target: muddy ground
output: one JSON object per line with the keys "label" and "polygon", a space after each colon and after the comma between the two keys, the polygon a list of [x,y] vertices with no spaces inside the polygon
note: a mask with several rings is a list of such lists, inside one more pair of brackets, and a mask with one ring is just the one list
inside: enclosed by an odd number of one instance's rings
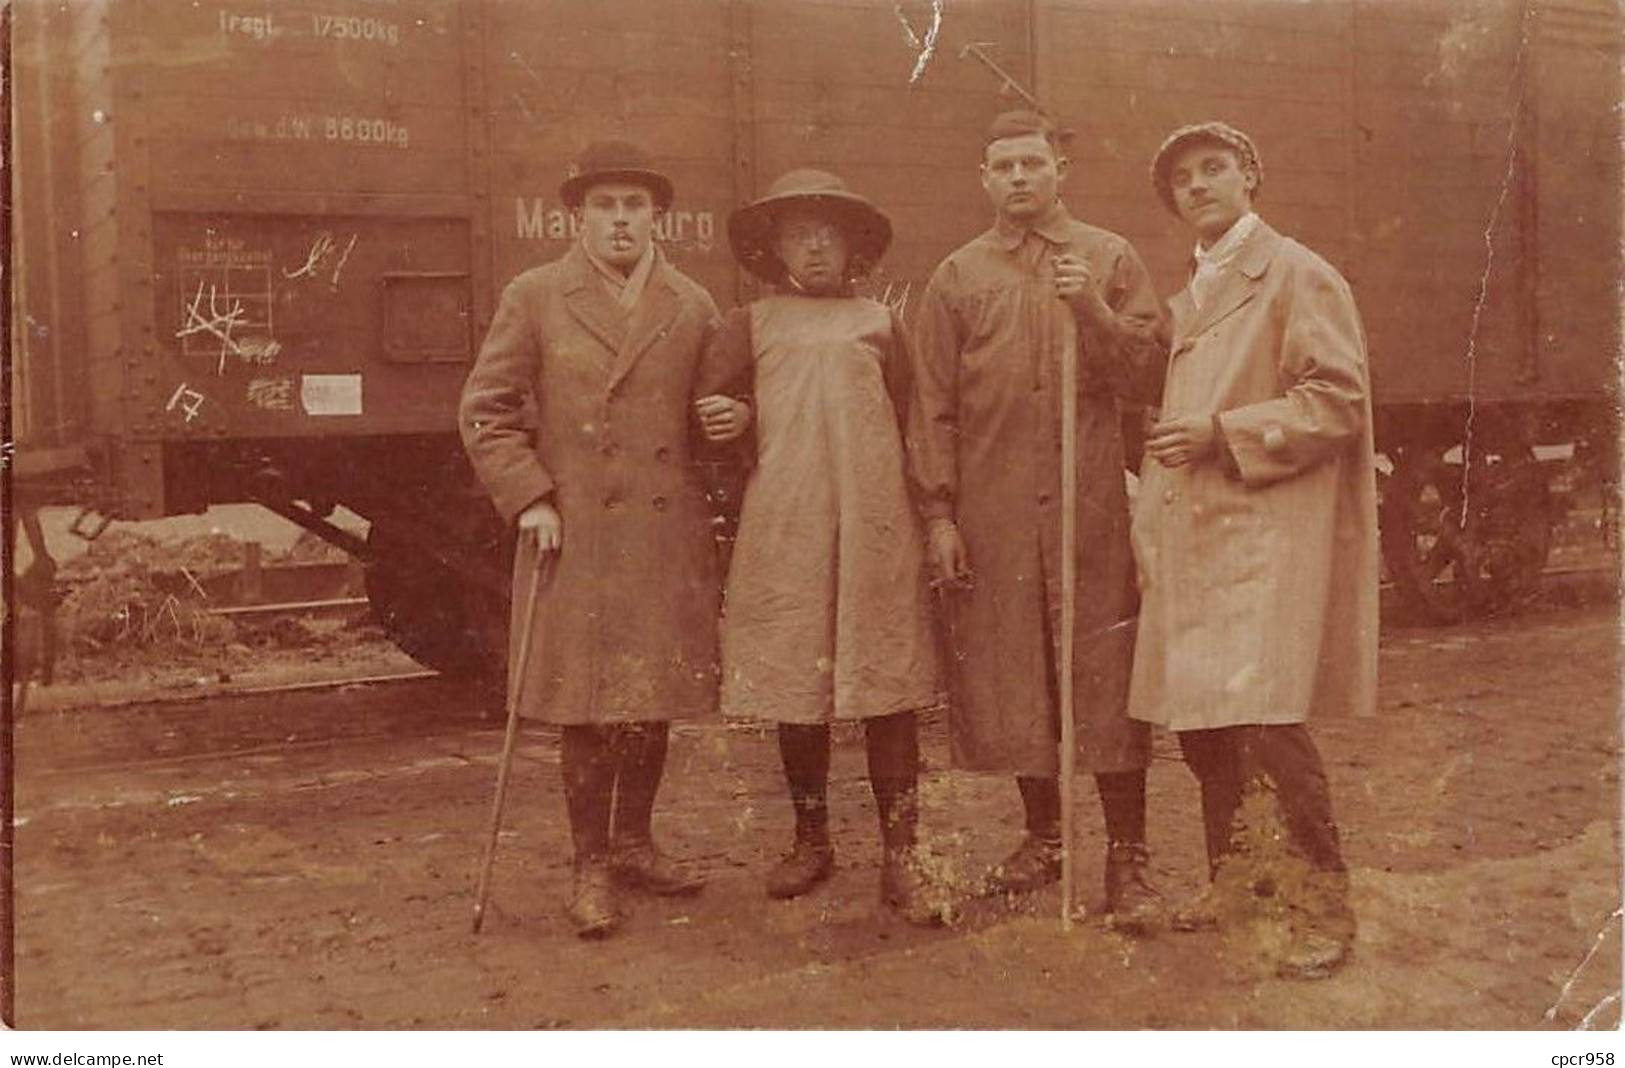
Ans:
{"label": "muddy ground", "polygon": [[[770,902],[760,889],[763,870],[786,844],[790,819],[771,738],[755,729],[686,726],[676,734],[656,828],[669,850],[698,860],[711,882],[695,900],[634,900],[624,933],[603,945],[575,940],[559,910],[568,886],[568,851],[553,739],[540,728],[524,732],[485,933],[469,932],[474,875],[501,730],[489,701],[440,680],[112,707],[39,702],[16,724],[17,1023],[24,1028],[486,1028],[699,1027],[1463,1028],[1617,1027],[1620,1021],[1619,624],[1611,601],[1547,602],[1514,619],[1443,629],[1389,628],[1383,644],[1380,710],[1375,719],[1317,724],[1342,821],[1361,926],[1354,961],[1341,975],[1312,985],[1273,979],[1268,899],[1240,936],[1162,934],[1133,941],[1089,921],[1063,936],[1054,892],[1019,901],[971,900],[952,929],[911,929],[877,905],[875,824],[856,737],[838,746],[832,794],[839,868],[832,882],[798,902]],[[1020,809],[1008,780],[947,772],[940,724],[927,733],[924,821],[934,854],[965,885],[1015,841]],[[1174,900],[1196,890],[1202,863],[1195,788],[1166,736],[1150,777],[1156,880]],[[1100,881],[1099,808],[1082,782],[1080,878],[1091,900]]]}

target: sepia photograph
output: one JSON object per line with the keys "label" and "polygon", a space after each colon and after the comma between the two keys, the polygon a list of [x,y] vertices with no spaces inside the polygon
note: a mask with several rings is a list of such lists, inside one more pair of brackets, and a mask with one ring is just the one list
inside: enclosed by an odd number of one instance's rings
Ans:
{"label": "sepia photograph", "polygon": [[[0,1009],[9,1044],[71,1064],[158,1064],[182,1033],[297,1032],[1115,1032],[1136,1035],[1337,1032],[1546,1033],[1525,1064],[1613,1065],[1622,1015],[1620,503],[1624,9],[1617,0],[13,0],[0,6],[5,68],[4,578]],[[77,1048],[62,1033],[166,1032]]]}

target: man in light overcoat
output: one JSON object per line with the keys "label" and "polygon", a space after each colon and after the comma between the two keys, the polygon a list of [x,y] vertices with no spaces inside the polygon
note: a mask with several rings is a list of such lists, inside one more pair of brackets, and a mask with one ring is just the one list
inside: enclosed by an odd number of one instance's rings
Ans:
{"label": "man in light overcoat", "polygon": [[507,287],[463,392],[460,416],[464,446],[500,514],[518,528],[514,617],[541,556],[555,556],[537,608],[538,627],[529,655],[522,714],[561,726],[561,766],[575,854],[575,887],[568,911],[582,937],[607,935],[619,922],[615,882],[666,895],[697,891],[701,879],[654,847],[650,817],[666,759],[669,720],[714,713],[717,696],[717,620],[719,585],[708,503],[690,457],[698,433],[693,408],[704,352],[719,318],[706,290],[671,266],[652,241],[653,221],[672,204],[673,186],[636,146],[611,140],[589,146],[559,193],[580,220],[581,240],[560,259],[521,274]]}
{"label": "man in light overcoat", "polygon": [[[1147,882],[1145,775],[1150,753],[1148,727],[1127,718],[1126,699],[1135,611],[1120,405],[1156,402],[1168,353],[1164,311],[1139,255],[1123,237],[1072,218],[1058,195],[1068,167],[1051,121],[1033,112],[1008,112],[995,118],[983,141],[982,183],[996,214],[994,225],[946,258],[929,281],[916,318],[914,387],[907,420],[911,471],[927,528],[928,552],[940,582],[952,656],[948,671],[952,752],[957,767],[1015,774],[1025,810],[1026,833],[1016,850],[993,871],[993,887],[1016,893],[1058,880],[1061,866],[1058,697],[1063,553],[1075,560],[1076,638],[1071,652],[1079,768],[1094,773],[1106,824],[1106,907],[1123,929],[1144,929],[1157,921],[1161,900]],[[1076,469],[1061,471],[1061,365],[1069,350],[1078,365]],[[1063,482],[1067,478],[1077,487],[1077,536],[1073,545],[1061,545]]]}
{"label": "man in light overcoat", "polygon": [[[1188,286],[1171,301],[1175,334],[1159,421],[1149,433],[1132,528],[1143,601],[1130,701],[1131,715],[1177,732],[1186,760],[1199,782],[1211,875],[1233,856],[1235,817],[1249,781],[1274,791],[1294,846],[1312,869],[1293,905],[1293,940],[1280,963],[1283,974],[1310,977],[1328,974],[1346,958],[1355,930],[1347,902],[1347,878],[1324,767],[1304,724],[1309,716],[1373,710],[1377,643],[1377,536],[1370,390],[1362,326],[1348,285],[1335,269],[1304,246],[1278,233],[1252,211],[1263,176],[1256,149],[1246,134],[1216,121],[1175,130],[1156,155],[1151,175],[1158,195],[1196,233],[1195,270]],[[1220,913],[1212,883],[1204,895],[1173,918],[1181,930],[1216,926]]]}

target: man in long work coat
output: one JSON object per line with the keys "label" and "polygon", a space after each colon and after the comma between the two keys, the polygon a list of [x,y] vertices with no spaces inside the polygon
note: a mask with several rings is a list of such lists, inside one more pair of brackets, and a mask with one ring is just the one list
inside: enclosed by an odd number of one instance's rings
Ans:
{"label": "man in long work coat", "polygon": [[689,460],[694,401],[704,349],[719,319],[706,290],[668,264],[651,239],[654,219],[672,203],[673,187],[634,145],[601,141],[586,150],[559,194],[577,215],[582,240],[560,259],[522,274],[507,287],[462,394],[461,433],[472,462],[502,516],[518,528],[515,619],[540,554],[556,553],[551,579],[543,586],[521,713],[562,727],[561,764],[577,868],[569,913],[583,937],[607,935],[618,920],[612,879],[664,895],[696,891],[701,880],[654,848],[649,821],[665,761],[670,718],[711,713],[716,704],[718,583],[709,508]]}
{"label": "man in long work coat", "polygon": [[[960,768],[1015,773],[1026,812],[1026,836],[993,874],[995,888],[1023,892],[1060,878],[1060,833],[1058,680],[1062,553],[1071,552],[1076,562],[1075,717],[1081,768],[1094,772],[1107,825],[1107,909],[1129,930],[1155,922],[1161,901],[1146,881],[1145,772],[1149,759],[1149,729],[1124,711],[1135,610],[1119,401],[1156,402],[1168,351],[1163,311],[1141,259],[1124,238],[1073,219],[1058,196],[1067,165],[1050,121],[1030,111],[998,115],[984,137],[982,183],[997,214],[994,226],[949,256],[934,272],[916,318],[914,387],[908,434],[911,469],[943,598],[953,655],[949,671],[952,750]],[[1077,470],[1061,472],[1061,354],[1070,346],[1079,360]],[[1076,545],[1060,545],[1062,477],[1075,479],[1078,495]]]}
{"label": "man in long work coat", "polygon": [[[1218,874],[1233,850],[1233,825],[1246,784],[1255,778],[1276,792],[1291,840],[1313,870],[1293,899],[1294,938],[1280,964],[1283,974],[1311,977],[1327,974],[1346,958],[1355,931],[1346,896],[1347,878],[1324,769],[1304,724],[1310,713],[1370,712],[1374,705],[1377,641],[1377,537],[1371,408],[1363,331],[1349,287],[1337,271],[1308,249],[1267,226],[1251,209],[1263,175],[1255,147],[1243,133],[1220,122],[1180,128],[1161,146],[1151,172],[1160,199],[1191,226],[1198,239],[1194,277],[1172,303],[1175,333],[1160,421],[1150,432],[1132,531],[1144,598],[1131,695],[1131,715],[1174,730],[1200,786],[1210,868]],[[1212,885],[1196,904],[1175,914],[1175,927],[1194,929],[1216,925],[1218,912]]]}

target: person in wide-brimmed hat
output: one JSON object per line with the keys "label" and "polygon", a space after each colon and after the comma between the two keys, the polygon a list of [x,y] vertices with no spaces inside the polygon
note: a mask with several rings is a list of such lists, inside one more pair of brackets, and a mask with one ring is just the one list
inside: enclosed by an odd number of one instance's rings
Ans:
{"label": "person in wide-brimmed hat", "polygon": [[728,222],[729,242],[738,261],[759,278],[774,284],[800,284],[787,276],[786,264],[778,249],[778,222],[789,212],[813,212],[839,226],[846,240],[845,281],[849,282],[864,275],[879,262],[891,242],[892,228],[889,219],[864,197],[849,190],[839,177],[821,170],[808,168],[789,171],[773,183],[766,195],[732,213]]}
{"label": "person in wide-brimmed hat", "polygon": [[673,202],[673,185],[636,145],[601,140],[581,152],[559,192],[578,217],[581,238],[560,259],[520,274],[507,288],[463,390],[459,425],[471,462],[499,511],[519,532],[514,589],[524,592],[543,555],[556,561],[541,594],[521,713],[561,727],[561,773],[575,853],[575,884],[568,911],[581,936],[604,936],[619,922],[615,882],[659,894],[693,893],[700,877],[654,848],[650,817],[666,759],[669,719],[714,711],[717,675],[717,587],[709,508],[688,457],[694,424],[691,401],[718,313],[708,292],[669,264],[651,240],[655,218]]}
{"label": "person in wide-brimmed hat", "polygon": [[[863,721],[883,846],[881,897],[913,923],[932,924],[943,919],[943,903],[920,871],[916,853],[918,753],[916,710],[935,705],[939,688],[921,539],[907,488],[899,428],[901,407],[907,394],[905,336],[897,316],[883,303],[852,295],[851,282],[873,267],[889,245],[892,227],[884,214],[831,173],[803,168],[780,177],[766,195],[733,213],[728,229],[738,261],[775,287],[774,293],[728,313],[713,343],[714,367],[732,369],[732,391],[749,395],[755,411],[755,447],[728,579],[722,638],[724,715],[775,721],[795,818],[794,846],[767,874],[767,892],[778,899],[805,894],[829,876],[834,864],[826,798],[833,722]],[[725,398],[702,398],[702,415]],[[708,429],[714,441],[732,436]]]}

